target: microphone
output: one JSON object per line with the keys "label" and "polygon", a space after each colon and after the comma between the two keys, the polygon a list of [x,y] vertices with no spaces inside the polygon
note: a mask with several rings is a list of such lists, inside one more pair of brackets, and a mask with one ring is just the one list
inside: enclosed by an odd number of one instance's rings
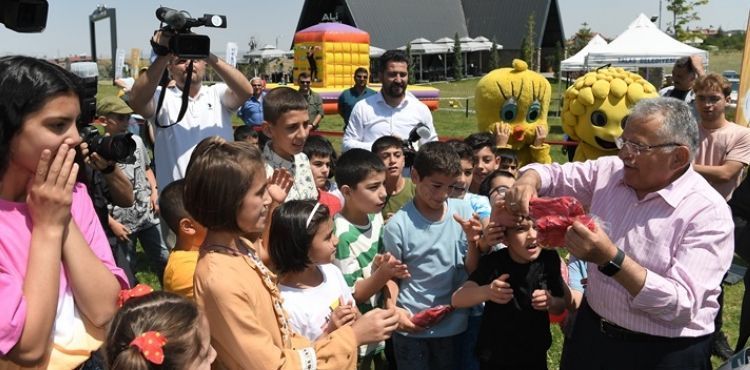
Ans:
{"label": "microphone", "polygon": [[424,140],[428,139],[431,135],[431,131],[427,125],[421,122],[419,122],[411,131],[407,140],[411,143],[416,142],[420,140]]}
{"label": "microphone", "polygon": [[165,7],[159,7],[156,11],[156,18],[163,22],[176,30],[179,30],[184,28],[187,22],[187,20],[191,18],[190,14],[185,11],[179,11],[171,8]]}

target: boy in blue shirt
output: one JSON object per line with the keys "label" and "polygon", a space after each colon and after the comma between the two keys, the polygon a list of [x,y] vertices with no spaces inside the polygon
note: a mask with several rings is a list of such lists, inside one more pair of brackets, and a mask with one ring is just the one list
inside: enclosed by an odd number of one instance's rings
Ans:
{"label": "boy in blue shirt", "polygon": [[386,223],[383,238],[384,249],[407,265],[411,277],[398,281],[398,292],[396,302],[402,315],[399,332],[393,336],[394,351],[398,368],[414,370],[455,369],[454,354],[454,339],[467,328],[467,310],[463,309],[450,313],[439,323],[429,328],[418,328],[408,319],[411,315],[431,307],[450,304],[452,294],[467,278],[463,262],[467,246],[466,236],[460,224],[453,220],[454,215],[466,220],[472,217],[472,210],[466,201],[448,198],[458,180],[461,168],[458,155],[447,143],[431,142],[422,146],[415,158],[411,176],[416,188],[415,197],[400,210]]}

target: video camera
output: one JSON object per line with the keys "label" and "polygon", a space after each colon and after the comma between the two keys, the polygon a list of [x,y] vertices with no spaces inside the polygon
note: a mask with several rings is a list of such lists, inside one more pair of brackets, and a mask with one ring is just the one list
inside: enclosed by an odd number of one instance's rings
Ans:
{"label": "video camera", "polygon": [[408,168],[412,166],[418,147],[419,146],[415,147],[415,143],[421,140],[426,140],[431,136],[431,132],[429,128],[426,124],[420,122],[411,130],[407,139],[403,140],[402,149],[404,154],[405,162],[405,167]]}
{"label": "video camera", "polygon": [[167,25],[161,29],[175,33],[170,39],[169,46],[170,52],[184,59],[207,59],[210,53],[210,41],[209,36],[192,34],[190,28],[204,26],[218,28],[226,28],[226,16],[211,14],[205,14],[200,18],[192,18],[189,12],[182,10],[179,11],[168,7],[159,7],[156,11],[156,18]]}
{"label": "video camera", "polygon": [[131,164],[135,162],[135,158],[134,153],[136,148],[136,144],[132,137],[132,133],[125,133],[108,136],[101,135],[98,129],[92,125],[96,117],[96,97],[98,85],[98,68],[95,62],[77,62],[70,65],[70,71],[81,79],[81,90],[80,94],[81,108],[81,114],[78,123],[78,127],[79,133],[83,141],[87,143],[90,151],[98,154],[106,160],[121,163],[127,163]]}
{"label": "video camera", "polygon": [[28,33],[42,32],[46,26],[48,11],[48,4],[47,0],[0,0],[0,23],[3,23],[7,28],[17,32]]}

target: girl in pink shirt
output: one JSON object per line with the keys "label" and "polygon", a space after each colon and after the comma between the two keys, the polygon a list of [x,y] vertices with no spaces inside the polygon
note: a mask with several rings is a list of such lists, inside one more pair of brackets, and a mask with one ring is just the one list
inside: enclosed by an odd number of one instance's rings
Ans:
{"label": "girl in pink shirt", "polygon": [[84,185],[75,182],[79,167],[74,161],[76,147],[81,140],[75,123],[81,111],[79,79],[58,66],[42,60],[20,56],[0,57],[0,212],[0,349],[0,369],[39,368],[72,369],[84,362],[101,343],[103,328],[115,313],[117,297],[121,287],[128,287],[122,271],[115,266],[109,246]]}

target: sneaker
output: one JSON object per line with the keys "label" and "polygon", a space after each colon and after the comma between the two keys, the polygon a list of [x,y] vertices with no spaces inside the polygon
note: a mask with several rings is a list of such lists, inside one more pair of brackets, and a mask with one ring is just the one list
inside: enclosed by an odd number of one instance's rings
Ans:
{"label": "sneaker", "polygon": [[726,335],[721,331],[714,334],[713,336],[711,348],[711,354],[720,358],[724,361],[728,360],[733,354],[731,347],[730,348]]}

